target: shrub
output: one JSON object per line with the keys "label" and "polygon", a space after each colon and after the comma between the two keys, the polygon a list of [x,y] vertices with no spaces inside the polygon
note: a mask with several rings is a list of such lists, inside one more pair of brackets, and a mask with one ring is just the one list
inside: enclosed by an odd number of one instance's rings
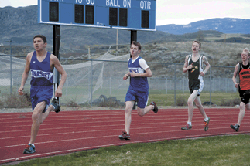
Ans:
{"label": "shrub", "polygon": [[31,106],[31,102],[30,95],[28,93],[24,93],[24,95],[20,96],[19,94],[15,93],[12,94],[4,95],[4,98],[2,104],[3,102],[3,107],[12,108],[20,108],[29,107]]}
{"label": "shrub", "polygon": [[187,106],[187,99],[185,99],[182,95],[180,98],[179,96],[176,100],[176,105],[179,106]]}
{"label": "shrub", "polygon": [[231,100],[227,100],[223,99],[221,101],[221,106],[234,107],[235,105],[239,105],[241,101],[240,98],[235,98]]}
{"label": "shrub", "polygon": [[65,106],[70,107],[79,107],[79,106],[75,101],[71,100],[65,104],[67,105]]}

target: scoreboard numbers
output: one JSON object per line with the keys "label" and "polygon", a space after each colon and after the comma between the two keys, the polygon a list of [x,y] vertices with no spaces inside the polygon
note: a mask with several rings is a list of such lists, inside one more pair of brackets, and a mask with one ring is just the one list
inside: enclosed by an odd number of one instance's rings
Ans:
{"label": "scoreboard numbers", "polygon": [[131,30],[137,30],[156,31],[156,0],[38,0],[38,22],[40,23],[58,25],[71,25],[104,28],[126,29]]}

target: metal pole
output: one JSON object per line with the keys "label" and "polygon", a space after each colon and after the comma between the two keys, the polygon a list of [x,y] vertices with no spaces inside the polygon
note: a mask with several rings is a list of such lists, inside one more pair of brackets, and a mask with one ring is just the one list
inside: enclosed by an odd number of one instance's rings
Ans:
{"label": "metal pole", "polygon": [[167,93],[167,76],[166,78],[166,95]]}
{"label": "metal pole", "polygon": [[[131,30],[131,40],[130,44],[132,44],[133,41],[137,41],[137,31],[135,30]],[[136,105],[135,107],[136,103],[134,103],[134,105],[132,109],[132,110],[136,110],[135,109]],[[130,57],[131,58],[132,58],[131,54]]]}
{"label": "metal pole", "polygon": [[[53,25],[53,55],[55,55],[59,60],[60,62],[60,52],[59,54],[60,46],[60,25]],[[55,91],[59,85],[60,79],[60,75],[58,71],[54,68],[55,71],[54,71],[56,78],[56,82],[54,82],[54,93],[55,95]],[[57,98],[58,100],[60,99],[58,98]]]}
{"label": "metal pole", "polygon": [[211,88],[212,84],[211,79],[211,66],[210,68],[210,78],[209,76],[210,82],[210,108],[211,106]]}
{"label": "metal pole", "polygon": [[110,83],[110,97],[111,95],[111,83],[112,83],[111,79],[112,81],[111,76],[109,81]]}
{"label": "metal pole", "polygon": [[118,54],[118,30],[117,28],[117,33],[116,46],[116,57]]}
{"label": "metal pole", "polygon": [[93,60],[91,58],[91,94],[90,92],[91,98],[91,108],[92,106],[92,93],[93,79],[93,65],[92,67],[93,63],[92,65]]}
{"label": "metal pole", "polygon": [[175,108],[177,104],[176,103],[176,64],[173,65],[175,65],[174,70],[175,68],[175,78],[174,81],[175,79],[174,88],[174,104]]}
{"label": "metal pole", "polygon": [[12,80],[12,38],[10,41],[10,94],[12,94],[12,83],[13,85]]}
{"label": "metal pole", "polygon": [[129,43],[132,43],[132,41],[137,41],[137,31],[135,30],[131,30],[131,42]]}

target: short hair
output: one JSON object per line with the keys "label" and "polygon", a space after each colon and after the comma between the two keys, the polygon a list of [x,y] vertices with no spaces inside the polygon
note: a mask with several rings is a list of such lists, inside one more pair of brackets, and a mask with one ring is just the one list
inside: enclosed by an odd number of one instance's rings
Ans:
{"label": "short hair", "polygon": [[199,48],[201,48],[201,42],[197,41],[193,41],[193,43],[196,42],[199,44]]}
{"label": "short hair", "polygon": [[33,41],[35,38],[41,38],[45,44],[46,42],[46,37],[42,35],[37,35],[33,37]]}
{"label": "short hair", "polygon": [[132,44],[139,47],[139,50],[141,50],[141,44],[139,42],[133,41],[132,40],[131,46]]}
{"label": "short hair", "polygon": [[243,50],[241,54],[241,56],[244,52],[245,53],[249,56],[250,56],[249,50],[250,49],[247,48],[243,49]]}

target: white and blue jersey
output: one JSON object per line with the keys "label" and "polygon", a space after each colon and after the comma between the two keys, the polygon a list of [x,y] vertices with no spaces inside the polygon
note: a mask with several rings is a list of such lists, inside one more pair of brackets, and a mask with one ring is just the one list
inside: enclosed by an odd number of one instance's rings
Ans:
{"label": "white and blue jersey", "polygon": [[45,59],[41,62],[38,61],[36,57],[36,51],[34,51],[30,63],[30,68],[32,80],[30,81],[30,85],[33,86],[52,86],[53,84],[53,68],[51,71],[50,64],[50,57],[51,53],[49,52],[47,52]]}
{"label": "white and blue jersey", "polygon": [[[148,83],[147,77],[130,77],[130,82],[129,89],[138,91],[143,92],[148,92],[149,88],[149,84]],[[131,57],[128,61],[128,69],[131,74],[133,70],[136,73],[146,73],[146,69],[148,68],[147,64],[146,67],[143,69],[140,65],[140,60],[147,62],[139,56],[137,59],[134,60],[133,61]]]}
{"label": "white and blue jersey", "polygon": [[[31,87],[30,90],[30,95],[32,104],[32,108],[34,109],[38,103],[45,101],[47,106],[50,104],[50,100],[53,96],[53,68],[51,71],[50,64],[50,57],[51,53],[47,52],[45,59],[41,62],[39,62],[36,56],[36,51],[34,51],[30,63],[31,80],[30,83]],[[42,112],[45,112],[46,108],[45,110]]]}
{"label": "white and blue jersey", "polygon": [[[140,108],[145,108],[147,104],[148,100],[149,92],[149,86],[148,82],[147,77],[130,77],[130,84],[125,98],[125,102],[128,101],[133,101],[137,102],[137,106]],[[146,61],[139,56],[139,57],[133,60],[131,57],[128,61],[128,69],[131,74],[134,70],[135,73],[146,73],[146,69],[150,67],[146,64]]]}

